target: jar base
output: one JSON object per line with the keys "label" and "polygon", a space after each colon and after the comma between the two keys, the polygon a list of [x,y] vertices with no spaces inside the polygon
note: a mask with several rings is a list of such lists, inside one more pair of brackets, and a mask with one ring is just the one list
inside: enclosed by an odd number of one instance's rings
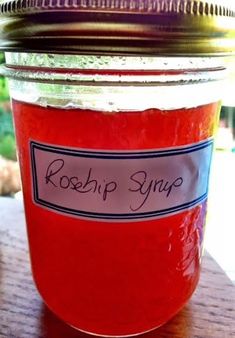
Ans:
{"label": "jar base", "polygon": [[108,338],[124,338],[133,337],[148,333],[157,329],[165,324],[167,322],[165,322],[162,324],[154,327],[148,330],[143,331],[136,333],[124,335],[119,335],[113,334],[115,335],[107,334],[99,334],[91,332],[84,330],[83,330],[72,325],[66,322],[66,324],[70,326],[72,328],[83,333],[93,336]]}

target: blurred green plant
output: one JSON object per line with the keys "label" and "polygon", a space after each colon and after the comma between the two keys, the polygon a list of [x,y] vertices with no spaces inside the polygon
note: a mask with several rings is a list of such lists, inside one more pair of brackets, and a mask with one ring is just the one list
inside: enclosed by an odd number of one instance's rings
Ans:
{"label": "blurred green plant", "polygon": [[[1,155],[9,159],[11,159],[15,160],[16,158],[16,149],[14,132],[13,123],[8,90],[7,81],[4,77],[0,76],[0,155]],[[0,63],[4,63],[4,57],[3,53],[0,53]]]}
{"label": "blurred green plant", "polygon": [[16,158],[16,151],[15,138],[13,128],[12,115],[8,112],[4,111],[1,106],[0,109],[0,154],[6,158],[15,160]]}
{"label": "blurred green plant", "polygon": [[8,90],[7,81],[4,77],[0,76],[0,102],[10,101],[9,100],[9,94]]}

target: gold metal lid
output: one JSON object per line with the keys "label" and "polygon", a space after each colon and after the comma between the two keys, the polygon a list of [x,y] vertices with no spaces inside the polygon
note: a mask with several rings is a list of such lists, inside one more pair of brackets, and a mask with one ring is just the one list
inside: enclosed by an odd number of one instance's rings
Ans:
{"label": "gold metal lid", "polygon": [[68,53],[131,55],[189,55],[193,56],[212,55],[223,55],[235,53],[235,9],[224,5],[224,0],[206,1],[200,0],[11,0],[0,2],[0,49],[10,51]]}

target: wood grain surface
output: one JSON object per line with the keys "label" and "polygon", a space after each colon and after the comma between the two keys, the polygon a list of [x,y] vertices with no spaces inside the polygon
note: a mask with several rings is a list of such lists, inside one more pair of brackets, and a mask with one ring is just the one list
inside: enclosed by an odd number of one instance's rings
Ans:
{"label": "wood grain surface", "polygon": [[[14,199],[0,198],[0,338],[87,338],[92,337],[79,332],[69,327],[52,314],[43,303],[35,287],[31,276],[25,228],[24,214],[23,210],[22,203]],[[235,287],[221,269],[207,253],[203,259],[203,266],[199,285],[191,300],[180,313],[164,326],[140,337],[147,338],[163,337],[174,338],[235,338]]]}

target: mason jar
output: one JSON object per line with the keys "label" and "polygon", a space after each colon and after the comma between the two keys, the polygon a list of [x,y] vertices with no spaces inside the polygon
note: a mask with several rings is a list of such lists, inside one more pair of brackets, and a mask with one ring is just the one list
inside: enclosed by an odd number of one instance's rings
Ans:
{"label": "mason jar", "polygon": [[193,1],[115,1],[87,1],[80,2],[21,3],[16,1],[1,3],[1,11],[4,18],[1,45],[6,52],[6,63],[1,72],[8,77],[20,165],[32,269],[35,283],[42,298],[49,308],[69,325],[87,333],[113,337],[137,335],[161,326],[179,311],[190,298],[197,285],[200,273],[210,168],[214,137],[218,123],[221,97],[226,75],[226,62],[223,56],[234,52],[234,13],[224,6]]}

